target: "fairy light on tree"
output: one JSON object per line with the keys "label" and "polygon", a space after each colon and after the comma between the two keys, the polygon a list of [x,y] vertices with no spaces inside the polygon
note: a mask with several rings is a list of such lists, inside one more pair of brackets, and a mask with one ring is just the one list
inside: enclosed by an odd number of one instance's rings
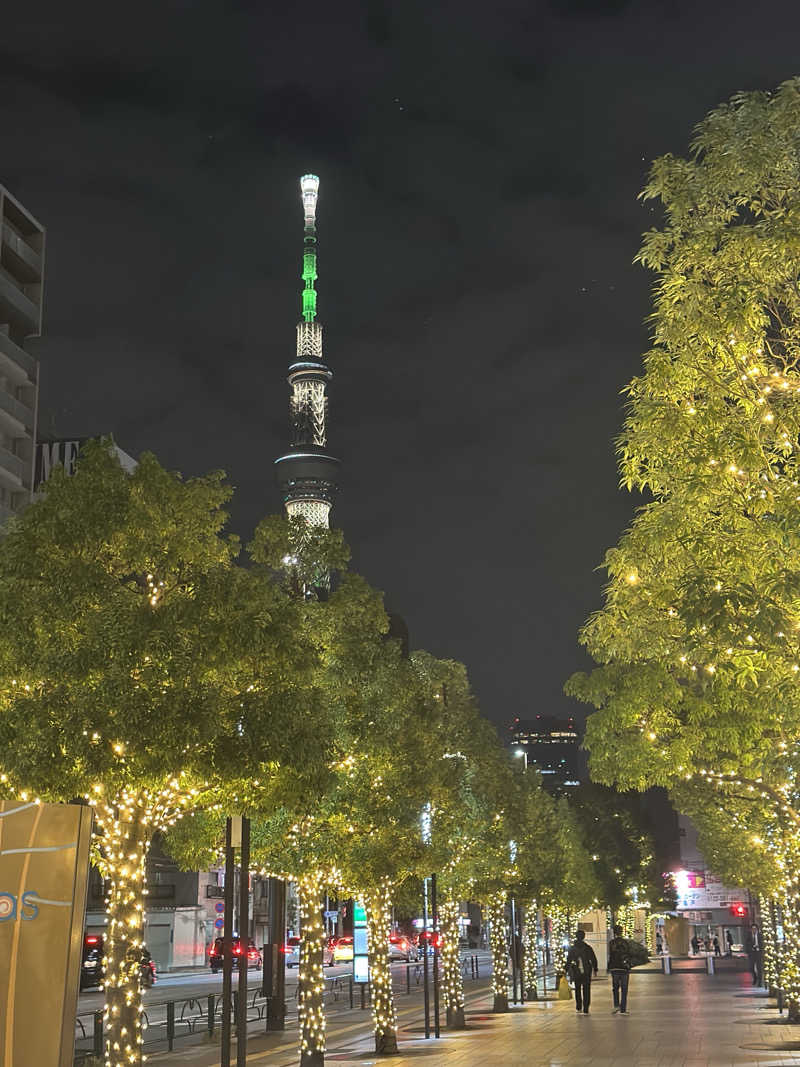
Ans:
{"label": "fairy light on tree", "polygon": [[445,892],[441,901],[439,911],[440,928],[442,940],[441,956],[442,960],[444,993],[448,1028],[461,1029],[465,1027],[465,1014],[464,983],[459,950],[459,927],[460,909],[459,900],[451,886]]}
{"label": "fairy light on tree", "polygon": [[490,894],[487,903],[487,914],[490,927],[490,946],[492,957],[492,990],[494,999],[493,1012],[504,1012],[508,1010],[508,950],[506,932],[506,913],[507,891],[502,889]]}
{"label": "fairy light on tree", "polygon": [[0,632],[0,784],[58,802],[84,796],[96,813],[93,857],[108,881],[109,934],[106,949],[105,1067],[134,1067],[142,1062],[140,965],[143,936],[147,852],[154,833],[176,824],[184,815],[216,802],[222,781],[242,774],[257,778],[263,760],[274,765],[273,755],[309,762],[297,735],[296,705],[304,699],[317,654],[302,608],[262,569],[236,566],[239,544],[223,533],[229,491],[220,473],[186,481],[164,470],[151,455],[143,455],[134,471],[124,472],[107,441],[86,444],[72,478],[56,470],[42,495],[0,539],[0,607],[5,623]]}
{"label": "fairy light on tree", "polygon": [[300,1036],[300,1067],[317,1067],[323,1063],[326,1044],[326,1023],[324,1007],[323,939],[324,929],[321,917],[324,904],[324,889],[323,880],[319,872],[308,872],[298,880],[298,894],[301,913],[301,939],[298,975],[298,1016]]}
{"label": "fairy light on tree", "polygon": [[375,1036],[375,1052],[381,1054],[397,1053],[397,1020],[392,989],[392,979],[389,955],[389,938],[391,933],[392,911],[392,885],[385,877],[374,890],[364,895],[367,918],[370,970],[370,985]]}
{"label": "fairy light on tree", "polygon": [[625,788],[664,786],[677,793],[697,776],[720,789],[721,805],[737,804],[742,839],[762,838],[765,862],[783,867],[776,895],[785,912],[781,981],[793,1015],[800,1014],[800,940],[795,896],[800,876],[800,855],[794,844],[800,824],[792,753],[800,736],[800,706],[794,698],[800,666],[800,632],[795,589],[799,578],[800,432],[800,299],[795,274],[794,186],[782,176],[797,168],[793,134],[800,123],[800,81],[792,78],[770,93],[741,93],[711,113],[698,125],[688,159],[666,156],[654,162],[644,196],[662,201],[665,222],[645,235],[639,260],[656,274],[652,347],[644,358],[644,371],[628,385],[629,411],[618,446],[622,481],[651,500],[605,559],[609,577],[604,606],[585,626],[581,638],[599,665],[589,676],[575,676],[569,691],[599,709],[588,720],[585,740],[593,779]]}

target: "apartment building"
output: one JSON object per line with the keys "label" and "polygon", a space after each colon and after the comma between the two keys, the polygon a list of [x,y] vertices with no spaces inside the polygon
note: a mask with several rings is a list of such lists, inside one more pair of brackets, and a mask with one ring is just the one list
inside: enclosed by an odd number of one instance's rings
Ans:
{"label": "apartment building", "polygon": [[38,362],[26,349],[27,341],[41,334],[45,247],[45,231],[36,219],[0,184],[0,524],[27,505],[31,497],[33,486],[38,405]]}

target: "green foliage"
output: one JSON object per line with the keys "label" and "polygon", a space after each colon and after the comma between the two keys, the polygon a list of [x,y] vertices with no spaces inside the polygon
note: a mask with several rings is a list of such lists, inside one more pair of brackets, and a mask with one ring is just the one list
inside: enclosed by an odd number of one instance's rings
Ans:
{"label": "green foliage", "polygon": [[800,232],[797,137],[800,129],[800,82],[792,79],[772,94],[741,94],[709,115],[698,129],[688,160],[665,156],[654,164],[644,197],[662,200],[665,225],[646,235],[639,261],[656,272],[653,348],[645,355],[645,372],[628,386],[629,412],[619,444],[622,483],[652,496],[604,562],[609,575],[604,608],[589,620],[580,637],[600,666],[571,680],[567,690],[600,709],[589,719],[586,738],[593,778],[625,788],[675,784],[707,770],[730,774],[780,805],[800,726],[797,678],[800,667],[800,477],[797,443],[800,437],[800,288],[797,284]]}
{"label": "green foliage", "polygon": [[664,881],[655,859],[653,842],[644,825],[638,797],[587,782],[571,792],[569,801],[580,826],[587,849],[592,855],[595,876],[599,884],[598,898],[601,904],[615,911],[621,906],[635,900],[649,902],[654,909],[663,905]]}
{"label": "green foliage", "polygon": [[219,473],[186,481],[160,467],[154,456],[144,455],[133,473],[126,473],[105,442],[87,444],[73,478],[57,470],[44,493],[10,528],[0,543],[0,750],[8,755],[0,763],[11,784],[65,801],[101,786],[108,797],[120,790],[159,788],[174,775],[197,785],[235,775],[269,776],[273,767],[286,762],[304,773],[314,771],[315,760],[297,756],[312,733],[307,716],[320,702],[313,683],[320,652],[302,607],[263,572],[238,566],[238,541],[223,534],[230,491]]}

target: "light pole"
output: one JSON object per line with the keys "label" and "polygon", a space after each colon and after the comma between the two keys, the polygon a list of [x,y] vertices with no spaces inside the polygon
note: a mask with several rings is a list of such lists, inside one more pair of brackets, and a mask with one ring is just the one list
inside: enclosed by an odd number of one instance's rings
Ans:
{"label": "light pole", "polygon": [[522,747],[514,749],[514,755],[518,757],[523,757],[524,761],[524,769],[527,770],[528,766],[528,751],[524,748]]}

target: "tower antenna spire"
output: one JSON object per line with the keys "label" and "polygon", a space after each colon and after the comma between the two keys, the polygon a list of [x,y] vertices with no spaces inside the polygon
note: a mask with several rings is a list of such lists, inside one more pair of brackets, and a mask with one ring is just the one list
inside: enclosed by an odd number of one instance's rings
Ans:
{"label": "tower antenna spire", "polygon": [[317,319],[316,293],[317,265],[316,213],[320,180],[315,174],[306,174],[299,180],[304,215],[303,280],[301,320],[297,325],[297,344],[295,361],[289,367],[288,381],[290,386],[290,450],[275,461],[277,478],[289,517],[302,516],[310,525],[327,527],[338,486],[339,461],[327,452],[328,414],[327,388],[334,374],[323,360],[322,325]]}
{"label": "tower antenna spire", "polygon": [[319,184],[319,178],[312,174],[306,174],[300,179],[301,193],[305,223],[302,278],[304,282],[304,288],[302,296],[302,316],[305,321],[312,322],[316,317],[316,299],[315,282],[317,278],[316,227],[316,213]]}

